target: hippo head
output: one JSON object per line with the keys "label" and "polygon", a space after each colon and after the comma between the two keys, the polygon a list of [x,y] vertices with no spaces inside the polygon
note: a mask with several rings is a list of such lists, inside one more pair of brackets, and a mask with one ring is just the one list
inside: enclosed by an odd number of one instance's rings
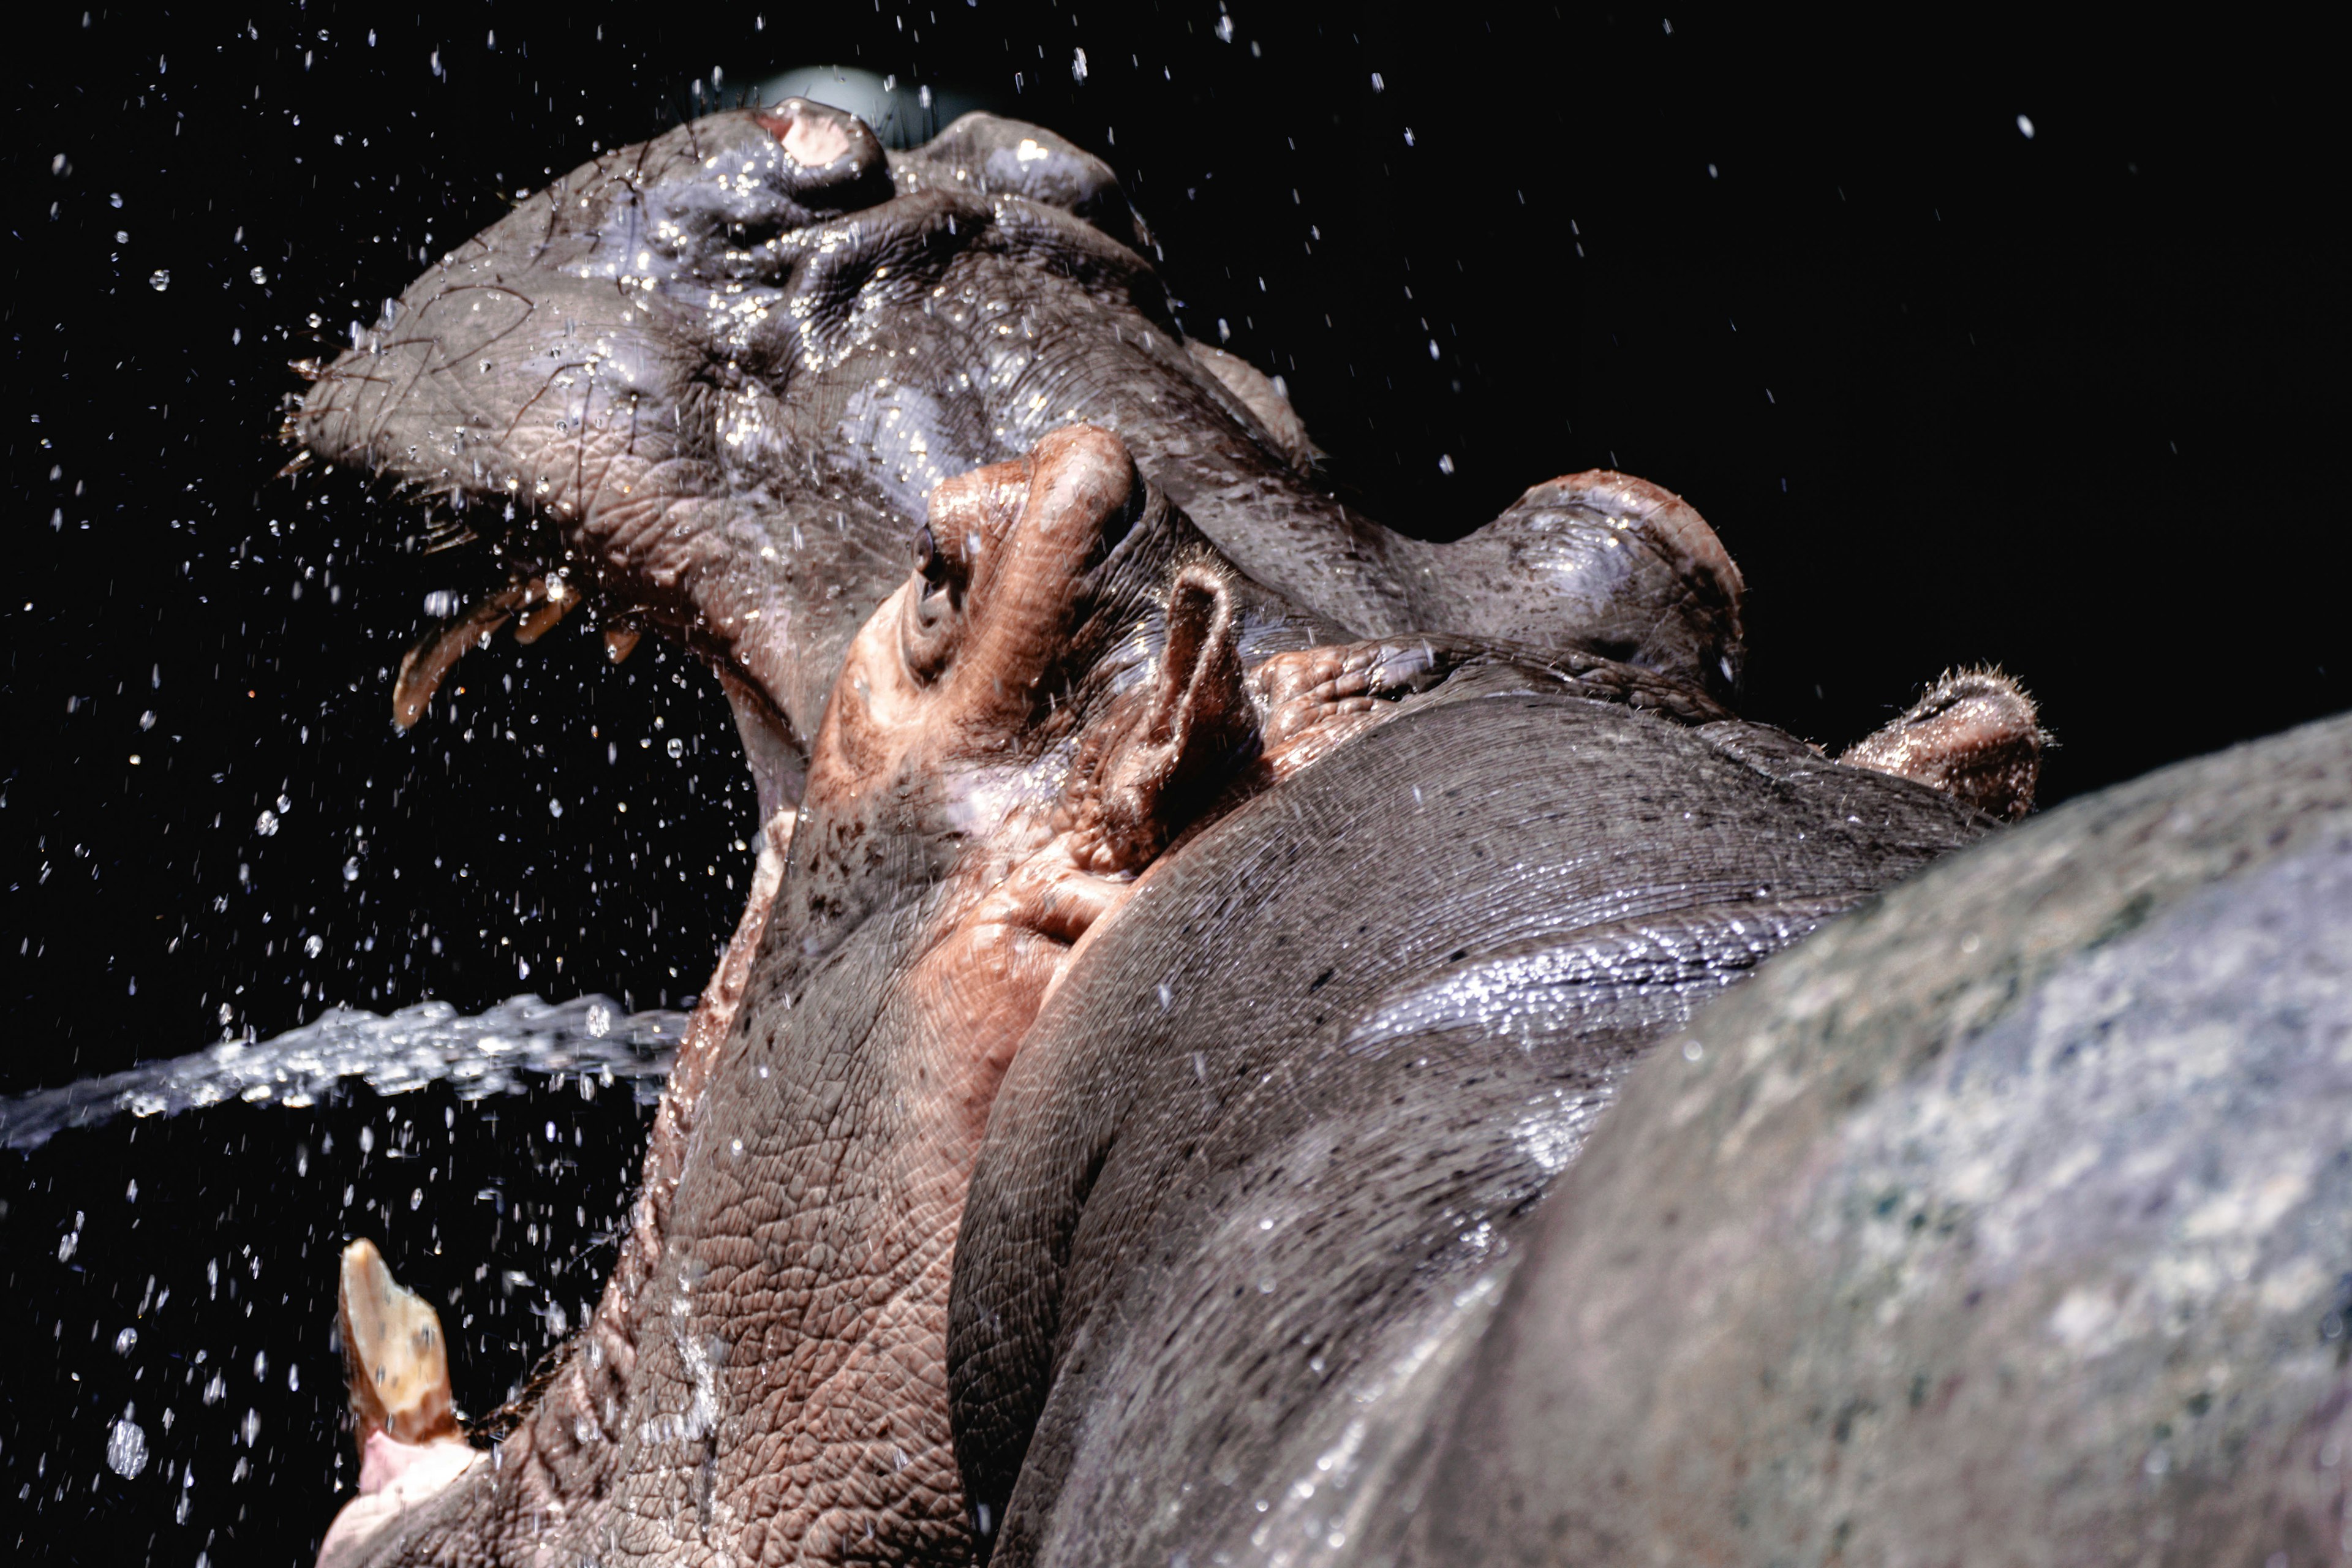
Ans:
{"label": "hippo head", "polygon": [[394,701],[401,723],[417,721],[453,660],[505,625],[528,642],[587,605],[620,658],[647,627],[684,639],[720,674],[758,775],[765,816],[797,802],[818,717],[856,630],[903,574],[902,546],[942,479],[1017,457],[1055,427],[1084,421],[1117,434],[1144,472],[1243,574],[1355,637],[1446,632],[1621,659],[1728,699],[1744,660],[1740,574],[1707,525],[1680,499],[1622,474],[1588,472],[1534,487],[1488,526],[1449,546],[1402,537],[1350,510],[1313,481],[1314,449],[1280,385],[1231,354],[1185,340],[1144,249],[1151,248],[1109,168],[1048,130],[985,115],[966,116],[920,149],[888,154],[854,116],[793,99],[772,109],[716,114],[572,170],[427,269],[315,380],[287,425],[306,460],[373,469],[426,498],[436,543],[486,538],[503,552],[504,570],[480,599],[429,633],[404,662]]}
{"label": "hippo head", "polygon": [[1273,468],[1277,442],[1184,346],[1150,267],[1126,245],[1138,235],[1120,187],[1102,163],[1045,130],[973,114],[896,165],[856,117],[794,99],[772,109],[715,115],[572,171],[427,270],[314,382],[288,426],[307,455],[377,471],[424,493],[439,539],[490,538],[508,556],[503,582],[425,639],[404,666],[394,709],[404,724],[421,717],[442,674],[465,648],[509,622],[528,641],[583,604],[604,621],[616,658],[649,626],[684,639],[725,679],[772,810],[797,799],[807,745],[850,637],[903,572],[902,546],[940,480],[1023,452],[1105,376],[1136,386]]}

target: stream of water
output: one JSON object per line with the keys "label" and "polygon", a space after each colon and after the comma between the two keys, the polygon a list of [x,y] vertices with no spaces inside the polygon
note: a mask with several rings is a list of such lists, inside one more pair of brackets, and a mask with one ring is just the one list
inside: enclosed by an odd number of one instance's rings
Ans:
{"label": "stream of water", "polygon": [[304,1565],[355,1474],[335,1324],[335,1261],[345,1241],[366,1235],[442,1315],[460,1408],[478,1414],[495,1408],[583,1316],[602,1289],[638,1177],[646,1131],[687,1015],[627,1012],[603,995],[552,1005],[524,994],[470,1016],[436,1002],[382,1015],[340,1008],[269,1040],[224,1042],[187,1055],[0,1101],[0,1339],[16,1347],[8,1403],[0,1411],[0,1557],[23,1562]]}
{"label": "stream of water", "polygon": [[311,1022],[264,1041],[226,1041],[194,1053],[0,1100],[0,1149],[36,1150],[64,1129],[98,1125],[121,1116],[168,1116],[231,1100],[307,1109],[351,1080],[388,1097],[446,1080],[463,1102],[518,1092],[530,1080],[593,1074],[605,1087],[625,1080],[645,1105],[656,1100],[688,1016],[666,1010],[627,1014],[608,997],[593,994],[554,1005],[526,993],[470,1016],[442,1002],[421,1003],[383,1015],[338,1005]]}

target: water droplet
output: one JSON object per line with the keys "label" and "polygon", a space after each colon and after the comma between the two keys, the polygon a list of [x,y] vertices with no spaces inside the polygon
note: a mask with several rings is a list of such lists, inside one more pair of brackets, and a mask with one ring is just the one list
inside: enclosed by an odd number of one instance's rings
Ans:
{"label": "water droplet", "polygon": [[304,942],[304,951],[307,955],[313,958],[320,956],[323,950],[323,942],[321,937],[313,933]]}
{"label": "water droplet", "polygon": [[2016,117],[2016,124],[2019,131],[2023,137],[2030,140],[2035,136],[2034,123],[2029,116],[2021,113]]}
{"label": "water droplet", "polygon": [[683,740],[673,736],[667,741],[666,749],[668,755],[674,759],[681,757],[684,750]]}
{"label": "water droplet", "polygon": [[266,808],[259,813],[256,824],[256,830],[260,836],[267,837],[274,836],[278,829],[279,820],[276,813]]}
{"label": "water droplet", "polygon": [[128,1355],[135,1350],[139,1337],[135,1327],[126,1326],[117,1335],[114,1342],[114,1348],[119,1354]]}
{"label": "water droplet", "polygon": [[265,285],[268,280],[268,275],[263,268],[257,266],[250,269],[249,275],[252,282],[257,285]]}
{"label": "water droplet", "polygon": [[126,1415],[113,1423],[110,1428],[106,1449],[106,1461],[109,1467],[124,1479],[134,1479],[143,1471],[148,1457],[147,1442],[142,1428]]}
{"label": "water droplet", "polygon": [[162,292],[167,289],[170,284],[171,278],[168,269],[158,268],[151,274],[148,280],[151,287],[157,292]]}

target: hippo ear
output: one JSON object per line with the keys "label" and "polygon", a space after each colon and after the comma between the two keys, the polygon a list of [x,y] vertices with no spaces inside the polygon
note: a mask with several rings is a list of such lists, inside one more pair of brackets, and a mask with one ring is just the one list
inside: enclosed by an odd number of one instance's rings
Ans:
{"label": "hippo ear", "polygon": [[1255,711],[1244,689],[1234,597],[1223,574],[1197,563],[1180,570],[1169,592],[1166,649],[1149,684],[1141,715],[1104,762],[1097,795],[1102,834],[1098,858],[1123,870],[1145,864],[1198,813],[1256,741]]}
{"label": "hippo ear", "polygon": [[2026,816],[2033,805],[2042,750],[2051,739],[2040,727],[2036,706],[2021,686],[1997,669],[1948,672],[1912,709],[1840,754],[1840,763],[1906,777],[1942,791],[1997,818],[2014,821]]}

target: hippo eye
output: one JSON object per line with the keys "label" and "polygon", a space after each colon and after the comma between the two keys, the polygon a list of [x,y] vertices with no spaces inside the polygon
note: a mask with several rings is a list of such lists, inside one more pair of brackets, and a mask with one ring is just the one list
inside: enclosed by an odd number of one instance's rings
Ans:
{"label": "hippo eye", "polygon": [[938,538],[927,523],[919,530],[915,541],[915,570],[926,584],[921,596],[926,602],[935,598],[944,590],[949,590],[960,598],[960,591],[967,576],[966,562],[939,548]]}
{"label": "hippo eye", "polygon": [[909,602],[901,629],[901,647],[910,672],[924,683],[933,679],[944,669],[961,633],[961,604],[964,577],[961,563],[939,548],[938,538],[928,524],[919,529],[914,539],[915,571],[924,584],[919,596]]}

